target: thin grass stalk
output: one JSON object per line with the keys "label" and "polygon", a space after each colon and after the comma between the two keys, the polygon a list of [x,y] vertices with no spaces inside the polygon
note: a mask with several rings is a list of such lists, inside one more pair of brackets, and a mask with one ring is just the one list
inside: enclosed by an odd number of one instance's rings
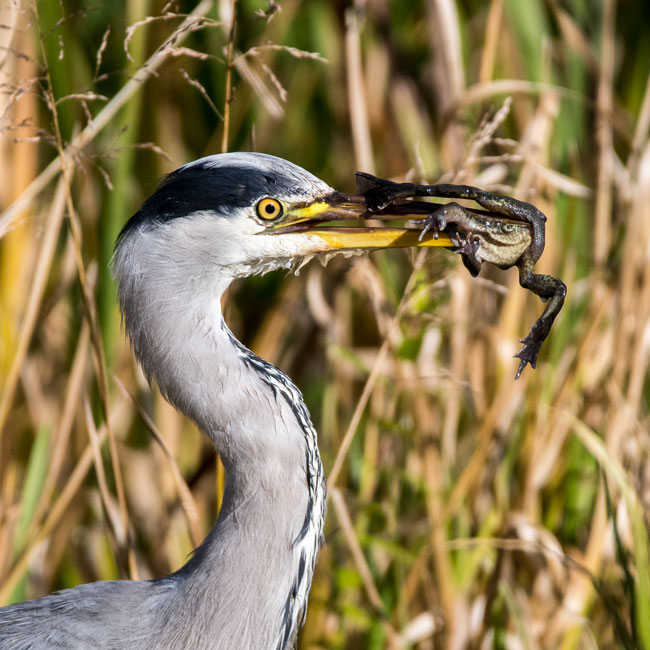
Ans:
{"label": "thin grass stalk", "polygon": [[482,475],[482,469],[489,455],[491,446],[494,441],[495,430],[504,413],[515,404],[520,404],[523,397],[523,384],[519,382],[514,389],[508,382],[501,382],[498,391],[482,421],[476,435],[476,445],[469,461],[456,481],[449,497],[445,505],[443,517],[446,520],[452,517],[466,499],[470,491],[476,486]]}
{"label": "thin grass stalk", "polygon": [[52,452],[40,501],[35,512],[31,530],[35,529],[49,506],[68,448],[68,443],[74,419],[76,413],[88,359],[88,348],[90,336],[87,321],[83,321],[68,380],[60,419],[52,437]]}
{"label": "thin grass stalk", "polygon": [[223,129],[221,147],[221,152],[226,153],[229,149],[229,140],[230,118],[232,99],[232,73],[234,57],[234,47],[236,23],[236,16],[237,0],[231,0],[230,13],[230,22],[228,30],[228,37],[226,49],[226,69],[225,92],[223,115]]}
{"label": "thin grass stalk", "polygon": [[356,535],[352,521],[339,488],[334,487],[328,490],[328,494],[334,507],[337,517],[365,589],[368,599],[382,620],[382,625],[389,639],[389,647],[401,650],[405,647],[397,632],[389,621],[380,595],[375,584],[369,567],[358,539]]}
{"label": "thin grass stalk", "polygon": [[[196,24],[196,19],[204,16],[210,11],[214,0],[202,0],[173,33],[135,73],[97,115],[64,149],[65,160],[73,160],[77,153],[84,150],[113,118],[117,113],[155,72],[173,53],[174,46],[179,45],[192,32],[191,27]],[[61,170],[63,161],[57,156],[4,212],[0,213],[0,240],[11,227],[14,221],[50,183]]]}
{"label": "thin grass stalk", "polygon": [[83,407],[86,425],[93,453],[93,463],[101,500],[109,531],[119,547],[123,544],[129,532],[122,527],[122,522],[115,515],[115,506],[110,494],[107,483],[99,441],[97,429],[94,422],[89,400],[88,396],[85,392],[83,395]]}
{"label": "thin grass stalk", "polygon": [[586,96],[581,93],[559,85],[550,83],[516,79],[499,79],[483,83],[478,83],[467,87],[458,99],[458,103],[453,108],[454,112],[467,107],[485,102],[502,95],[516,95],[534,96],[546,92],[554,92],[561,97],[584,104],[593,105],[592,101]]}
{"label": "thin grass stalk", "polygon": [[[429,539],[432,550],[431,556],[439,599],[444,618],[445,636],[450,645],[458,630],[458,625],[455,619],[455,607],[457,594],[455,592],[450,556],[445,546],[447,539],[447,525],[448,519],[444,516],[443,499],[446,476],[445,459],[438,452],[433,441],[432,430],[423,442],[424,446],[424,461],[425,480],[427,484],[427,494],[426,503],[430,529]],[[420,431],[424,433],[431,428],[422,422],[422,418],[427,417],[424,413],[419,417]],[[420,397],[420,402],[425,398]]]}
{"label": "thin grass stalk", "polygon": [[[47,518],[34,534],[9,573],[0,586],[0,603],[6,603],[8,597],[24,574],[28,569],[34,555],[40,544],[46,540],[64,515],[82,486],[86,476],[93,462],[93,452],[91,443],[89,442],[80,456],[74,468],[60,493],[50,509]],[[102,445],[107,436],[107,430],[104,422],[98,430],[97,443]],[[123,402],[114,405],[111,416],[117,419],[120,414]]]}
{"label": "thin grass stalk", "polygon": [[612,193],[613,167],[614,163],[612,118],[614,105],[613,98],[614,67],[615,61],[615,16],[616,0],[604,0],[603,5],[601,29],[601,53],[599,69],[596,115],[596,140],[598,148],[598,171],[595,210],[594,247],[594,261],[598,266],[603,267],[610,249],[612,235],[610,222],[613,197]]}

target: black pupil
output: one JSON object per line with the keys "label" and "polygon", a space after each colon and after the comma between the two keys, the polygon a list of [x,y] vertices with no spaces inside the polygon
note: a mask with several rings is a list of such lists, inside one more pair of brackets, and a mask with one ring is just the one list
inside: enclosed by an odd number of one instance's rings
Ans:
{"label": "black pupil", "polygon": [[265,212],[270,215],[274,213],[276,209],[274,205],[272,204],[267,204],[265,207]]}

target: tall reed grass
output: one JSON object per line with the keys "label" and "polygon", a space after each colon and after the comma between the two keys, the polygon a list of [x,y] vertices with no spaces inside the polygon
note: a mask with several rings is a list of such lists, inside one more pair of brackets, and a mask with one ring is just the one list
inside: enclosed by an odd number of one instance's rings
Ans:
{"label": "tall reed grass", "polygon": [[650,10],[645,2],[524,0],[396,2],[257,1],[92,3],[6,0],[0,9],[0,386],[0,605],[94,580],[161,575],[177,569],[215,521],[224,472],[203,437],[146,384],[124,340],[108,265],[116,234],[163,174],[189,159],[224,150],[253,149],[287,157],[345,191],[352,191],[355,168],[389,177],[474,184],[531,201],[548,215],[546,250],[538,268],[565,280],[569,298],[537,365],[514,383],[517,344],[543,306],[518,286],[516,272],[487,269],[475,281],[449,252],[387,252],[305,268],[298,277],[276,273],[234,284],[226,306],[232,330],[255,352],[283,368],[301,388],[315,420],[331,492],[326,545],[320,556],[300,649],[387,648],[650,648],[648,364],[650,360],[650,52],[646,33]]}

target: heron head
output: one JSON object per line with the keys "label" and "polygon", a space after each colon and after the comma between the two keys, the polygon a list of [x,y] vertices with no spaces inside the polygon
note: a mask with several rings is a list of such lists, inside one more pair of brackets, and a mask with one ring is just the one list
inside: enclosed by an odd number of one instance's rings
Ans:
{"label": "heron head", "polygon": [[[384,210],[380,214],[370,213],[363,196],[339,193],[307,171],[285,160],[265,154],[241,152],[209,156],[183,166],[168,175],[123,229],[116,247],[116,266],[120,266],[124,252],[138,242],[137,255],[157,266],[175,265],[188,279],[213,273],[228,282],[233,279],[293,265],[313,256],[335,252],[352,253],[369,249],[425,245],[451,245],[446,239],[418,241],[419,229],[378,227],[376,219],[408,219],[415,215],[404,210]],[[137,251],[131,250],[130,259]]]}

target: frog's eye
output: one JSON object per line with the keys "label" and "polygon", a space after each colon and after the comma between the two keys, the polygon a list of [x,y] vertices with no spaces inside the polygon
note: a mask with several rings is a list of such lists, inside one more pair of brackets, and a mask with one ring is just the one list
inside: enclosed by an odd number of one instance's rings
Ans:
{"label": "frog's eye", "polygon": [[503,231],[507,233],[512,232],[514,228],[515,227],[511,224],[507,223],[503,223],[502,226]]}
{"label": "frog's eye", "polygon": [[272,221],[277,219],[283,215],[283,208],[281,203],[275,199],[271,198],[263,198],[257,203],[256,210],[257,216],[264,221]]}

